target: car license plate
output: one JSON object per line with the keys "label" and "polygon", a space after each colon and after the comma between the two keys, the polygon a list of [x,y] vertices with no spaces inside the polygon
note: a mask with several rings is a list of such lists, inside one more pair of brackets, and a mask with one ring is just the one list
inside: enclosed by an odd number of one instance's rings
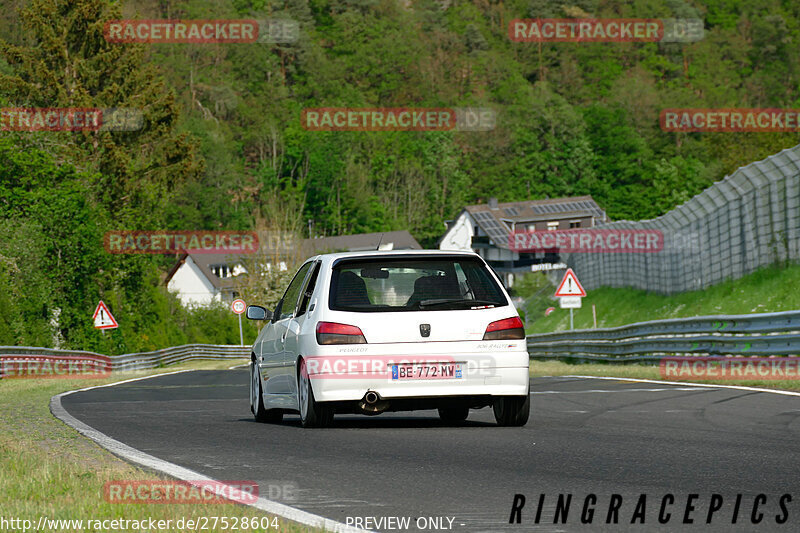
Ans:
{"label": "car license plate", "polygon": [[412,380],[451,379],[463,379],[463,363],[413,363],[391,364],[391,381]]}

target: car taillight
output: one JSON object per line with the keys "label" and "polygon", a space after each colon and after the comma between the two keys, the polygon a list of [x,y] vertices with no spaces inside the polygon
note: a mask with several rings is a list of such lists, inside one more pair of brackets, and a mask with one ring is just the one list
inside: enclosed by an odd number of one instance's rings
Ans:
{"label": "car taillight", "polygon": [[500,321],[491,322],[487,327],[482,340],[504,340],[525,339],[524,326],[519,317],[511,317]]}
{"label": "car taillight", "polygon": [[341,344],[365,344],[366,340],[360,328],[351,325],[329,322],[318,322],[316,328],[316,337],[318,344],[322,345]]}

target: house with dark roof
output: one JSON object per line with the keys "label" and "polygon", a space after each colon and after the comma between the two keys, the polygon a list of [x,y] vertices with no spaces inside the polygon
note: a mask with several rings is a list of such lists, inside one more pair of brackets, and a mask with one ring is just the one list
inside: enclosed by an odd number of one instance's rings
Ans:
{"label": "house with dark roof", "polygon": [[539,265],[543,271],[561,262],[558,254],[548,252],[522,253],[511,249],[509,240],[512,233],[519,231],[546,231],[593,227],[597,224],[608,220],[605,211],[589,196],[573,197],[515,202],[499,203],[496,198],[491,198],[487,204],[465,206],[455,219],[445,222],[446,231],[437,244],[441,250],[471,250],[482,256],[503,278],[505,284],[509,287],[513,284],[513,275],[537,269],[534,265]]}
{"label": "house with dark roof", "polygon": [[[167,274],[164,282],[170,292],[176,293],[184,306],[205,305],[215,301],[230,301],[240,296],[241,276],[247,273],[247,265],[253,265],[254,259],[250,254],[202,253],[184,252]],[[279,245],[271,249],[276,243],[269,239],[262,239],[255,261],[263,262],[260,268],[286,270],[294,258],[300,260],[314,255],[342,251],[421,249],[420,245],[407,230],[379,233],[372,233],[305,239],[292,246]]]}

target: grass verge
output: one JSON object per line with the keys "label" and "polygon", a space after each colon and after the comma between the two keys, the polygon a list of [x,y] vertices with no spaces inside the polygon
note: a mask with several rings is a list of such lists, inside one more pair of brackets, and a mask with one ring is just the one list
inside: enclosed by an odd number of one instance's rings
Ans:
{"label": "grass verge", "polygon": [[[22,522],[8,523],[10,519],[31,520],[35,528],[41,516],[53,520],[84,520],[83,528],[79,528],[74,524],[49,524],[45,531],[85,531],[89,532],[128,531],[182,531],[190,529],[176,527],[179,519],[197,519],[201,517],[229,517],[229,525],[224,529],[219,521],[216,528],[209,520],[209,531],[231,531],[233,519],[240,523],[241,532],[241,518],[260,518],[269,516],[257,510],[240,504],[188,504],[156,505],[107,503],[104,498],[104,484],[109,481],[169,479],[133,466],[114,456],[57,419],[49,412],[49,403],[52,396],[65,391],[120,381],[131,378],[188,369],[225,369],[240,361],[197,361],[146,372],[121,372],[108,379],[0,379],[0,524],[0,531],[22,530]],[[86,520],[110,520],[115,519],[146,521],[140,528],[132,529],[87,526]],[[257,531],[306,532],[321,531],[281,519],[274,521],[269,517],[271,527]],[[172,527],[152,529],[146,522],[151,520],[171,520]]]}
{"label": "grass verge", "polygon": [[[800,292],[785,288],[800,286],[800,265],[792,264],[787,266],[769,266],[736,280],[729,280],[703,290],[682,293],[668,296],[640,290],[621,288],[602,288],[590,291],[583,300],[581,309],[574,309],[574,324],[576,329],[593,328],[592,304],[596,305],[597,327],[613,327],[642,321],[722,314],[744,314],[796,310],[800,309]],[[523,280],[517,293],[527,300],[523,310],[527,316],[526,330],[528,334],[556,332],[569,329],[569,310],[559,308],[558,301],[551,297],[555,290],[542,273],[529,273]],[[552,306],[556,308],[548,317],[544,316],[545,309]]]}
{"label": "grass verge", "polygon": [[[545,361],[533,360],[531,364],[530,373],[532,377],[576,375],[628,378],[633,379],[647,379],[665,381],[670,381],[661,375],[659,366],[650,364],[634,363],[619,364],[609,363],[591,363],[571,364],[559,361]],[[800,392],[800,380],[683,380],[690,383],[707,384],[732,385],[792,391]]]}

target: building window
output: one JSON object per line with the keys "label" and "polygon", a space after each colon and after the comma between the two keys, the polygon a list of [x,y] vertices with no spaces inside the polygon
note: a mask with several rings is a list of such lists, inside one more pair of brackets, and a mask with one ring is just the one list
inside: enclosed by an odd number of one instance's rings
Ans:
{"label": "building window", "polygon": [[230,271],[227,265],[212,265],[211,270],[214,275],[221,279],[226,278],[230,276]]}
{"label": "building window", "polygon": [[535,224],[528,224],[527,227],[527,231],[532,232],[534,232],[536,228],[535,229]]}
{"label": "building window", "polygon": [[581,226],[581,221],[579,220],[573,220],[569,222],[569,227],[570,229],[575,228],[580,228]]}
{"label": "building window", "polygon": [[547,230],[550,231],[558,230],[559,224],[558,220],[553,222],[548,222],[547,225]]}

